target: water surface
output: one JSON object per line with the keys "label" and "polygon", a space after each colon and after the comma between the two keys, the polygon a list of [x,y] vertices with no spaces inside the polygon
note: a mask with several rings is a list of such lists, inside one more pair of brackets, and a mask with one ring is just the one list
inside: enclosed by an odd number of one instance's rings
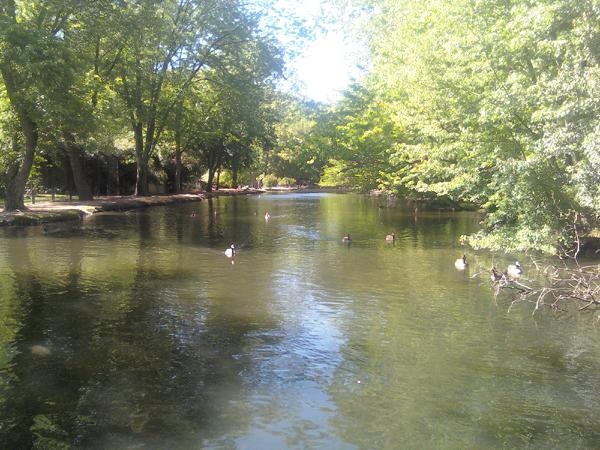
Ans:
{"label": "water surface", "polygon": [[[599,325],[590,314],[555,314],[545,310],[533,316],[531,304],[511,305],[508,294],[495,298],[486,274],[492,263],[502,266],[519,255],[492,255],[467,251],[469,270],[455,271],[453,261],[462,255],[458,237],[477,229],[478,217],[471,213],[418,212],[406,210],[384,200],[351,195],[317,194],[287,194],[219,198],[194,204],[150,208],[123,214],[98,214],[80,224],[52,224],[47,235],[39,227],[0,230],[0,440],[6,448],[175,449],[211,449],[584,448],[595,448],[600,440],[600,404],[595,388],[600,385]],[[222,253],[232,242],[240,247],[233,262]],[[385,234],[396,232],[395,245],[385,243]],[[340,242],[346,232],[353,237],[351,245]]]}

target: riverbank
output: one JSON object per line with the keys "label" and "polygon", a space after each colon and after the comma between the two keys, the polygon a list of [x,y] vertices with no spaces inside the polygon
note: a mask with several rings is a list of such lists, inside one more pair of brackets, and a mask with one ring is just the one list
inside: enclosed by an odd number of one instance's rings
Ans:
{"label": "riverbank", "polygon": [[254,189],[225,189],[220,191],[138,197],[134,196],[120,196],[98,197],[91,201],[68,200],[40,202],[28,205],[25,210],[15,211],[5,211],[0,208],[0,226],[16,226],[37,225],[45,223],[74,220],[100,212],[113,211],[126,211],[148,207],[202,201],[213,197],[222,196],[259,194],[265,191]]}

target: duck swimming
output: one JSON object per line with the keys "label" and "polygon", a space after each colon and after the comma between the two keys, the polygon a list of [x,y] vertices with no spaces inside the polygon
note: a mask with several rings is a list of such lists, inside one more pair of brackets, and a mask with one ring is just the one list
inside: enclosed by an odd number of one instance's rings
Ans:
{"label": "duck swimming", "polygon": [[229,258],[232,258],[235,254],[235,248],[234,244],[230,244],[232,245],[224,251],[225,255]]}
{"label": "duck swimming", "polygon": [[463,254],[462,258],[457,259],[454,264],[457,270],[464,270],[467,266],[467,260],[466,255]]}
{"label": "duck swimming", "polygon": [[386,239],[385,237],[386,242],[391,243],[395,242],[395,233],[393,232],[390,234],[386,235]]}
{"label": "duck swimming", "polygon": [[342,237],[342,242],[346,243],[350,243],[352,240],[351,236],[349,235],[351,234],[346,234],[346,235]]}

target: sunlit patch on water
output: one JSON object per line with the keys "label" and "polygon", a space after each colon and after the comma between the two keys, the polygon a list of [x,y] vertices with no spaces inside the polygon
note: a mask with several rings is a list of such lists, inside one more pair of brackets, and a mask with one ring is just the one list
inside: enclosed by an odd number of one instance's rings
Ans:
{"label": "sunlit patch on water", "polygon": [[312,242],[324,239],[319,230],[313,226],[293,225],[285,225],[282,229],[281,235],[277,238],[277,242],[282,245],[291,239],[293,243],[304,244],[308,242]]}

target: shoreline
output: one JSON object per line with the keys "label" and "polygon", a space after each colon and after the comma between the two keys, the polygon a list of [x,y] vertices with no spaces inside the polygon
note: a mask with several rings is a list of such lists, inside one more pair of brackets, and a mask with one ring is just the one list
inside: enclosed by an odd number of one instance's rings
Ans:
{"label": "shoreline", "polygon": [[266,191],[258,189],[224,189],[219,191],[162,195],[156,195],[140,197],[132,196],[106,196],[87,201],[72,200],[48,201],[27,205],[27,209],[16,211],[5,211],[0,208],[0,227],[38,225],[46,223],[75,220],[101,212],[114,211],[125,211],[154,206],[160,206],[202,201],[211,198],[221,196],[248,195],[260,194]]}

